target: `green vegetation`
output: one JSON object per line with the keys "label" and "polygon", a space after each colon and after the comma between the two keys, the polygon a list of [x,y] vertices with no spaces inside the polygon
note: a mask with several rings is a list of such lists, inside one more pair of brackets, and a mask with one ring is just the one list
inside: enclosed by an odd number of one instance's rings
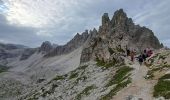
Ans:
{"label": "green vegetation", "polygon": [[165,68],[170,68],[170,65],[166,64],[161,67]]}
{"label": "green vegetation", "polygon": [[[163,68],[170,68],[170,65],[167,65],[168,64],[160,65],[155,68],[153,68],[147,72],[147,75],[145,76],[145,79],[152,79],[154,77],[154,73],[158,71],[161,71]],[[155,67],[153,66],[153,67]],[[147,76],[147,77],[146,77]]]}
{"label": "green vegetation", "polygon": [[120,52],[124,53],[125,51],[120,47],[116,47],[116,49],[119,53]]}
{"label": "green vegetation", "polygon": [[84,70],[89,66],[87,65],[83,65],[85,66],[81,66],[76,69],[75,70],[71,72],[69,79],[71,79],[75,78],[79,76],[79,74],[78,70]]}
{"label": "green vegetation", "polygon": [[97,62],[96,65],[98,66],[102,66],[106,68],[106,69],[111,67],[115,65],[117,63],[115,59],[111,59],[113,60],[109,62],[105,62],[104,59],[100,60],[97,56],[96,61]]}
{"label": "green vegetation", "polygon": [[105,64],[104,59],[100,60],[97,56],[96,61],[97,62],[96,65],[99,66],[104,66]]}
{"label": "green vegetation", "polygon": [[86,76],[82,76],[82,77],[77,78],[75,82],[76,84],[80,81],[84,81],[88,78]]}
{"label": "green vegetation", "polygon": [[37,96],[36,98],[37,94],[35,94],[30,98],[27,100],[38,100],[38,98]]}
{"label": "green vegetation", "polygon": [[84,94],[86,96],[90,94],[90,91],[98,87],[94,86],[96,85],[90,85],[92,86],[87,86],[84,90],[75,97],[76,100],[81,100],[81,99]]}
{"label": "green vegetation", "polygon": [[170,74],[167,74],[165,75],[160,78],[161,80],[166,79],[170,79]]}
{"label": "green vegetation", "polygon": [[70,79],[72,79],[78,77],[79,74],[75,72],[72,72],[69,78]]}
{"label": "green vegetation", "polygon": [[125,87],[127,87],[128,84],[131,83],[131,80],[129,79],[125,81],[118,84],[107,94],[103,96],[102,97],[100,100],[111,100],[114,95],[116,95],[116,93]]}
{"label": "green vegetation", "polygon": [[56,84],[52,84],[51,88],[50,89],[45,91],[46,90],[42,90],[44,91],[42,95],[40,96],[45,97],[48,95],[46,94],[50,94],[54,93],[56,87],[58,87],[58,85]]}
{"label": "green vegetation", "polygon": [[116,73],[113,77],[108,83],[106,86],[107,87],[111,86],[115,84],[119,84],[120,83],[126,79],[131,75],[129,74],[128,73],[134,69],[132,68],[131,68],[128,66],[124,66],[122,67],[116,71]]}
{"label": "green vegetation", "polygon": [[147,73],[147,75],[143,78],[148,79],[152,79],[154,76],[153,71],[149,70]]}
{"label": "green vegetation", "polygon": [[128,73],[134,69],[132,68],[131,68],[128,66],[122,66],[121,68],[117,70],[115,75],[113,77],[108,83],[107,85],[106,83],[106,87],[112,86],[115,85],[108,94],[107,94],[103,96],[102,96],[100,100],[108,100],[112,99],[113,96],[117,94],[116,93],[125,87],[130,83],[131,83],[131,78],[129,78],[130,74]]}
{"label": "green vegetation", "polygon": [[79,70],[85,70],[88,66],[89,65],[84,65],[77,68]]}
{"label": "green vegetation", "polygon": [[162,60],[166,59],[166,56],[164,55],[159,55],[159,58],[157,59],[164,59]]}
{"label": "green vegetation", "polygon": [[7,71],[8,67],[7,69],[7,66],[0,65],[0,73]]}
{"label": "green vegetation", "polygon": [[67,74],[63,75],[56,75],[52,80],[47,83],[48,84],[49,84],[53,81],[64,80],[67,76]]}
{"label": "green vegetation", "polygon": [[154,86],[154,91],[153,95],[154,97],[158,97],[162,96],[166,99],[170,99],[170,81],[166,80],[164,80],[160,79],[157,84],[157,85]]}
{"label": "green vegetation", "polygon": [[112,54],[116,52],[111,48],[108,47],[108,49],[110,53],[111,56]]}
{"label": "green vegetation", "polygon": [[58,75],[54,78],[52,79],[54,80],[58,81],[56,80],[61,80],[65,79],[65,76],[58,76]]}

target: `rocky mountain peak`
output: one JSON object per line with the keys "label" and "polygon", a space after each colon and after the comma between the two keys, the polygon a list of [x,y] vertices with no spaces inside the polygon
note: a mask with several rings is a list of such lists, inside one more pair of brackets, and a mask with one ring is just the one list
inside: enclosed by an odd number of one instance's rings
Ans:
{"label": "rocky mountain peak", "polygon": [[152,31],[147,28],[138,26],[134,24],[132,19],[127,17],[126,13],[122,10],[124,9],[120,9],[115,12],[111,21],[110,20],[108,14],[109,13],[104,13],[104,15],[102,17],[102,24],[99,28],[99,30],[96,35],[92,37],[85,46],[82,52],[81,61],[82,62],[87,62],[91,60],[95,60],[97,59],[101,61],[110,63],[111,62],[122,62],[121,54],[122,55],[123,55],[126,49],[126,47],[129,47],[131,49],[135,49],[139,52],[149,47],[149,48],[158,49],[162,47],[159,41]]}
{"label": "rocky mountain peak", "polygon": [[124,9],[121,9],[117,10],[114,14],[113,19],[112,17],[111,23],[115,25],[124,24],[126,21],[128,19],[126,13],[122,10]]}
{"label": "rocky mountain peak", "polygon": [[102,26],[110,23],[110,19],[109,18],[108,13],[104,13],[102,17]]}
{"label": "rocky mountain peak", "polygon": [[51,43],[49,41],[45,41],[45,43],[44,41],[39,49],[39,52],[41,52],[45,53],[51,51],[53,47]]}

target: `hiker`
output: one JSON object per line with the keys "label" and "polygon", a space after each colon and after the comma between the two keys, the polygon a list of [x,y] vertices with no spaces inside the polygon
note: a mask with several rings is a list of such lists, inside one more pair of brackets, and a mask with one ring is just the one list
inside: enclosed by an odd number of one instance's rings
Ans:
{"label": "hiker", "polygon": [[142,55],[144,61],[146,61],[146,59],[148,56],[146,51],[145,49]]}
{"label": "hiker", "polygon": [[132,63],[133,62],[134,62],[135,51],[134,53],[133,49],[130,53]]}
{"label": "hiker", "polygon": [[131,55],[130,54],[130,50],[128,49],[126,49],[127,56]]}
{"label": "hiker", "polygon": [[147,53],[148,57],[150,57],[153,53],[151,49],[149,49]]}
{"label": "hiker", "polygon": [[143,62],[143,58],[142,55],[144,54],[140,55],[139,55],[138,59],[140,66],[141,66]]}
{"label": "hiker", "polygon": [[144,61],[146,61],[146,57],[147,58],[145,54],[142,54],[142,57]]}
{"label": "hiker", "polygon": [[148,57],[146,48],[143,52],[146,58]]}
{"label": "hiker", "polygon": [[130,50],[127,46],[126,44],[126,56],[128,57],[130,54]]}

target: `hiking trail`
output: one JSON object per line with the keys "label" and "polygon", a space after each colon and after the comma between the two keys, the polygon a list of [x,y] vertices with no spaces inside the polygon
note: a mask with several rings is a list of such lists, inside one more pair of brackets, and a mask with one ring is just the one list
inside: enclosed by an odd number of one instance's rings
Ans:
{"label": "hiking trail", "polygon": [[[116,96],[113,97],[113,100],[153,100],[152,91],[153,93],[153,85],[155,84],[155,80],[146,80],[144,77],[146,76],[148,69],[144,64],[141,67],[139,64],[137,60],[136,59],[133,63],[127,58],[125,58],[125,60],[126,64],[135,69],[132,72],[131,79],[132,77],[132,83],[130,84],[125,88],[118,92]],[[133,64],[130,64],[131,63]]]}

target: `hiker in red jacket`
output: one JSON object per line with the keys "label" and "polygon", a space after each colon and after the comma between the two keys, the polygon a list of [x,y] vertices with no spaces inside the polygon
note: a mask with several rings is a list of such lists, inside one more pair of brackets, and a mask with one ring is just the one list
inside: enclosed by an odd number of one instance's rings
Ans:
{"label": "hiker in red jacket", "polygon": [[135,51],[134,53],[133,49],[130,53],[132,63],[133,62],[134,62]]}

